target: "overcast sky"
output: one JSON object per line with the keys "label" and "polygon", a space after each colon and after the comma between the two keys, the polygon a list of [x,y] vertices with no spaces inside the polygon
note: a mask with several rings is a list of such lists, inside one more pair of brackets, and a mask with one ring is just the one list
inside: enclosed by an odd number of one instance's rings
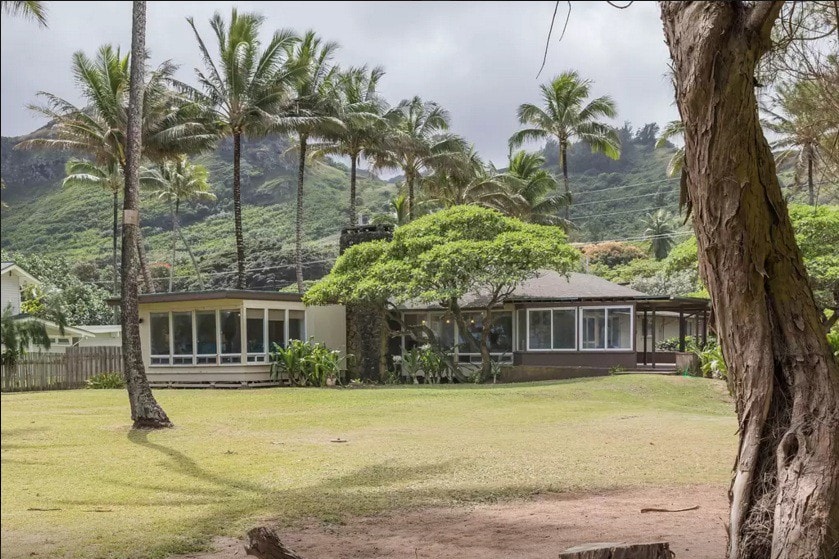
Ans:
{"label": "overcast sky", "polygon": [[[574,2],[568,27],[562,42],[557,42],[568,7],[561,2],[544,72],[536,79],[555,2],[430,3],[422,2],[173,2],[153,1],[148,4],[147,44],[155,64],[168,58],[180,65],[180,78],[191,80],[200,61],[194,37],[184,17],[193,15],[201,31],[209,36],[208,18],[218,9],[227,17],[232,6],[265,14],[264,35],[278,28],[311,29],[342,46],[336,61],[344,65],[382,65],[387,71],[380,90],[391,103],[416,95],[439,102],[451,112],[453,129],[473,143],[482,154],[500,165],[506,160],[508,136],[517,129],[515,108],[523,102],[538,102],[538,85],[563,70],[575,69],[594,82],[593,94],[613,96],[620,112],[615,124],[628,120],[637,126],[647,122],[663,123],[677,117],[671,88],[666,77],[668,56],[655,2],[636,2],[627,10],[618,10],[603,2]],[[22,135],[44,124],[25,107],[36,100],[36,91],[44,90],[78,103],[70,68],[71,54],[79,49],[91,54],[104,42],[130,48],[131,2],[46,2],[50,28],[44,29],[29,21],[2,16],[2,136]]]}

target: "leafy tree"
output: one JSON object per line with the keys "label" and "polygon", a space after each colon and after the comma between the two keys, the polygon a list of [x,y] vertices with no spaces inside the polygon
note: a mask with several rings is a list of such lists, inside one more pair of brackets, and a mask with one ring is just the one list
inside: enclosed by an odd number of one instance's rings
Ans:
{"label": "leafy tree", "polygon": [[130,405],[133,428],[152,429],[171,427],[172,423],[153,395],[146,376],[143,361],[139,328],[138,287],[137,279],[138,265],[137,237],[139,232],[139,180],[140,166],[143,150],[143,119],[144,97],[146,4],[144,0],[134,0],[132,14],[132,61],[130,70],[125,151],[125,179],[122,260],[122,282],[121,313],[123,369]]}
{"label": "leafy tree", "polygon": [[555,177],[543,168],[546,159],[538,153],[528,153],[524,151],[518,151],[510,157],[507,174],[514,179],[511,186],[518,203],[511,205],[505,213],[520,220],[546,225],[557,225],[567,229],[568,223],[559,214],[570,202],[570,196],[558,192],[558,184]]}
{"label": "leafy tree", "polygon": [[298,168],[296,199],[295,234],[295,267],[298,292],[302,294],[304,290],[302,251],[303,206],[305,167],[309,140],[330,136],[334,137],[344,131],[344,125],[338,118],[339,95],[336,91],[338,68],[332,64],[332,59],[339,46],[336,42],[325,42],[312,31],[308,31],[300,42],[288,48],[288,55],[296,67],[300,69],[300,74],[294,83],[294,101],[283,114],[279,126],[297,134]]}
{"label": "leafy tree", "polygon": [[[129,85],[129,56],[123,56],[118,48],[104,44],[93,60],[80,51],[73,54],[73,72],[86,106],[81,107],[50,93],[38,92],[46,104],[30,107],[52,121],[48,134],[23,141],[15,147],[55,149],[81,153],[103,168],[110,169],[118,167],[124,175],[127,164],[127,109]],[[207,131],[204,115],[200,107],[177,94],[169,87],[176,67],[169,62],[165,62],[144,78],[145,101],[142,110],[142,135],[144,139],[143,157],[156,161],[181,153],[190,153],[207,149],[215,140],[215,135]],[[142,233],[138,232],[137,241],[141,268],[148,290],[153,288],[146,262]]]}
{"label": "leafy tree", "polygon": [[[588,144],[593,152],[601,152],[613,159],[620,158],[620,145],[617,130],[599,120],[603,118],[612,118],[616,116],[616,109],[613,100],[606,95],[588,101],[592,81],[581,79],[577,71],[567,71],[554,78],[551,82],[540,86],[543,103],[542,107],[529,103],[521,104],[516,113],[521,124],[531,126],[517,132],[511,137],[509,142],[511,149],[519,146],[528,141],[553,138],[557,141],[559,150],[559,159],[562,170],[565,195],[570,198],[567,158],[567,152],[571,142],[578,140]],[[566,209],[565,219],[569,219],[569,205]]]}
{"label": "leafy tree", "polygon": [[194,268],[201,289],[204,289],[204,283],[195,257],[179,226],[179,217],[180,203],[188,201],[211,201],[217,198],[210,190],[208,170],[203,166],[192,164],[184,155],[172,161],[168,161],[154,169],[146,170],[141,177],[141,185],[147,188],[162,201],[166,202],[170,205],[172,220],[172,257],[169,269],[169,292],[173,291],[174,274],[176,265],[177,249],[177,241],[179,237],[187,250]]}
{"label": "leafy tree", "polygon": [[[675,120],[669,122],[662,131],[655,144],[655,149],[664,148],[672,148],[673,146],[671,139],[684,137],[684,123],[680,120]],[[676,148],[667,165],[667,176],[672,177],[681,173],[683,168],[685,152],[684,146]]]}
{"label": "leafy tree", "polygon": [[366,67],[352,68],[340,74],[336,93],[338,97],[337,110],[337,117],[343,125],[343,129],[337,129],[332,133],[333,138],[322,144],[314,146],[318,155],[336,155],[350,157],[350,180],[349,225],[354,226],[357,222],[357,168],[360,157],[372,162],[375,153],[380,152],[387,124],[384,118],[386,104],[377,91],[378,83],[385,71],[379,66],[370,70]]}
{"label": "leafy tree", "polygon": [[601,264],[611,268],[622,265],[628,264],[634,260],[645,258],[645,252],[640,248],[632,244],[620,242],[611,241],[584,245],[580,250],[590,265],[596,265]]}
{"label": "leafy tree", "polygon": [[293,85],[298,75],[297,69],[289,63],[289,48],[299,40],[290,30],[276,31],[263,50],[258,35],[265,18],[261,15],[252,13],[239,14],[238,9],[232,8],[229,22],[225,22],[220,13],[216,12],[209,22],[214,32],[218,50],[217,63],[196,28],[192,18],[186,18],[195,35],[204,65],[204,71],[196,69],[200,90],[181,85],[195,99],[210,110],[220,135],[233,138],[233,194],[237,271],[236,288],[245,288],[245,259],[241,203],[241,137],[258,137],[264,135],[276,125],[277,118],[288,106]]}
{"label": "leafy tree", "polygon": [[121,168],[113,163],[109,165],[99,165],[93,162],[85,160],[71,159],[67,164],[65,169],[67,175],[61,184],[65,187],[98,188],[111,193],[113,200],[112,254],[113,294],[117,294],[119,290],[118,247],[119,232],[118,228],[119,222],[119,194],[124,184],[124,176]]}
{"label": "leafy tree", "polygon": [[459,205],[474,204],[503,211],[517,203],[516,197],[509,187],[510,177],[497,171],[489,165],[485,164],[472,146],[463,146],[464,150],[452,152],[446,165],[439,166],[430,175],[422,177],[419,183],[422,187],[424,201],[438,207],[447,208]]}
{"label": "leafy tree", "polygon": [[665,258],[674,244],[673,235],[675,231],[674,218],[668,211],[661,209],[647,215],[644,221],[645,229],[643,233],[645,237],[650,239],[650,249],[657,260],[661,260]]}
{"label": "leafy tree", "polygon": [[763,109],[769,118],[763,123],[765,127],[776,134],[777,138],[771,144],[776,153],[776,163],[780,165],[791,159],[794,164],[793,186],[798,187],[802,184],[802,179],[806,174],[806,181],[809,206],[817,205],[815,175],[824,174],[823,167],[831,167],[825,153],[830,151],[829,146],[839,139],[839,123],[835,114],[823,113],[817,102],[818,94],[817,85],[801,81],[790,84],[779,84],[774,101],[775,110]]}
{"label": "leafy tree", "polygon": [[738,415],[740,439],[730,494],[728,559],[782,558],[799,559],[835,556],[839,521],[839,365],[830,350],[776,172],[773,155],[759,124],[755,82],[756,67],[772,45],[772,31],[784,2],[661,2],[659,8],[671,59],[678,109],[685,126],[684,195],[698,242],[700,272],[709,292]]}
{"label": "leafy tree", "polygon": [[416,96],[411,99],[404,100],[393,110],[387,114],[389,126],[385,141],[386,151],[377,155],[377,167],[400,169],[404,175],[404,182],[407,195],[408,215],[409,221],[415,218],[416,186],[422,175],[447,164],[451,158],[464,151],[465,145],[462,139],[448,132],[450,121],[450,113],[435,102],[424,102],[420,97]]}
{"label": "leafy tree", "polygon": [[[526,223],[503,215],[496,211],[476,206],[457,206],[420,218],[396,229],[393,240],[363,243],[350,248],[338,259],[332,272],[308,291],[303,300],[310,304],[333,302],[389,302],[399,304],[411,300],[440,304],[455,320],[462,332],[469,332],[461,306],[466,295],[477,295],[485,306],[482,310],[484,325],[492,324],[490,310],[503,301],[524,281],[537,275],[539,269],[550,269],[565,273],[571,270],[579,258],[578,252],[567,244],[565,235],[559,228]],[[482,354],[482,371],[485,378],[491,374],[491,360],[488,345],[489,328],[484,328],[480,341],[465,336],[472,349]]]}
{"label": "leafy tree", "polygon": [[40,26],[47,27],[46,8],[43,2],[35,0],[2,0],[2,6],[3,12],[12,16],[18,16],[38,22]]}
{"label": "leafy tree", "polygon": [[[29,347],[33,346],[48,350],[51,346],[51,341],[43,322],[37,320],[14,318],[10,304],[2,312],[0,316],[0,344],[2,344],[2,352],[0,352],[0,362],[6,366],[15,366],[20,359],[27,353]],[[63,335],[63,325],[60,329]]]}
{"label": "leafy tree", "polygon": [[657,123],[648,123],[636,131],[634,138],[634,142],[647,148],[653,148],[656,143],[660,128]]}

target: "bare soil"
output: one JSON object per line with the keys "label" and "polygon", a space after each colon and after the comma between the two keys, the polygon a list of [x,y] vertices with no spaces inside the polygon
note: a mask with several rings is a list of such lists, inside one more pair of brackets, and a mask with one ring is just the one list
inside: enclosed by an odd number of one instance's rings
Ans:
{"label": "bare soil", "polygon": [[[728,507],[725,487],[700,485],[684,487],[646,488],[594,493],[546,494],[530,500],[487,505],[419,509],[351,519],[341,524],[308,523],[296,528],[280,529],[281,541],[307,559],[421,559],[487,559],[513,557],[524,559],[543,559],[557,556],[560,551],[579,544],[599,542],[646,542],[667,541],[678,559],[709,559],[723,557],[725,548],[725,525]],[[182,556],[178,559],[240,559],[245,557],[243,542],[230,538],[217,538],[215,552]],[[643,508],[682,509],[695,506],[699,509],[682,512],[639,512]]]}

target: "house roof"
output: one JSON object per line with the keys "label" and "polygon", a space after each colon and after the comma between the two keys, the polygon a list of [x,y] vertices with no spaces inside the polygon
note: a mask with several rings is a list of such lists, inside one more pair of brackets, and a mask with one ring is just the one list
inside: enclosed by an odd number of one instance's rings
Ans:
{"label": "house roof", "polygon": [[[227,299],[238,300],[242,299],[299,302],[303,300],[299,293],[282,293],[274,291],[244,290],[212,290],[208,291],[171,292],[161,293],[148,293],[139,295],[139,304],[147,303],[208,300]],[[113,304],[119,304],[120,298],[108,300]]]}
{"label": "house roof", "polygon": [[[54,330],[60,334],[61,329],[59,325],[54,322],[24,313],[23,313],[12,316],[13,320],[28,321],[34,321],[41,322],[48,329]],[[76,327],[64,326],[64,335],[87,338],[95,337],[94,334],[84,329]]]}
{"label": "house roof", "polygon": [[22,278],[24,284],[29,283],[29,284],[40,285],[42,282],[30,274],[25,270],[12,261],[9,261],[0,263],[0,274],[13,273]]}
{"label": "house roof", "polygon": [[74,328],[82,329],[93,334],[121,333],[121,325],[117,324],[109,324],[107,325],[78,325]]}

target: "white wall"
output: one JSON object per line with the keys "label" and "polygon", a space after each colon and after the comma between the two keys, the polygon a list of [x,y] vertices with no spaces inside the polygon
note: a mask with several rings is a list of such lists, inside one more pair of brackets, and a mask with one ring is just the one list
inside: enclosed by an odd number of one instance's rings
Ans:
{"label": "white wall", "polygon": [[20,305],[21,301],[20,294],[20,285],[18,276],[10,270],[2,274],[0,285],[0,299],[2,300],[0,306],[0,312],[4,311],[10,303],[12,306],[12,314],[20,314]]}
{"label": "white wall", "polygon": [[310,306],[306,308],[306,317],[307,337],[313,337],[315,341],[324,343],[328,348],[340,351],[342,355],[346,355],[346,309],[344,305],[328,305],[324,306]]}

